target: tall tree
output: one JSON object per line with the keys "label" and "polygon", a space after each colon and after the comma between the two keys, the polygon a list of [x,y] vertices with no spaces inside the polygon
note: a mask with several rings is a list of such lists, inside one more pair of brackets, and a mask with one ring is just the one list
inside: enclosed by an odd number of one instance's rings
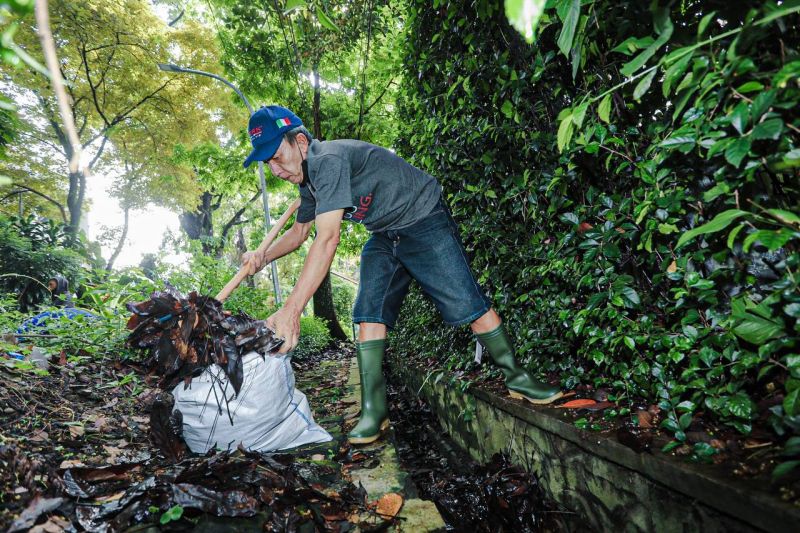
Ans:
{"label": "tall tree", "polygon": [[[197,77],[160,75],[156,68],[157,62],[177,62],[191,56],[194,66],[212,68],[216,65],[217,54],[212,31],[196,21],[187,21],[178,28],[171,28],[153,12],[149,3],[143,0],[80,3],[58,0],[51,3],[51,22],[59,53],[62,73],[69,91],[71,111],[77,126],[80,146],[88,155],[83,163],[89,170],[111,173],[124,181],[125,167],[137,168],[146,160],[150,185],[167,172],[173,177],[168,198],[153,196],[167,203],[187,202],[197,191],[190,172],[175,172],[170,159],[172,147],[179,139],[212,140],[234,120],[241,125],[242,113],[237,113],[226,93]],[[9,146],[9,160],[0,164],[0,170],[34,192],[45,194],[66,209],[71,232],[78,231],[84,211],[87,185],[85,174],[67,171],[59,162],[68,162],[76,148],[57,121],[55,100],[46,78],[33,69],[4,69],[4,87],[19,104],[21,124],[20,141]],[[22,25],[19,44],[35,57],[39,56],[34,26]],[[136,150],[126,151],[126,143]]]}

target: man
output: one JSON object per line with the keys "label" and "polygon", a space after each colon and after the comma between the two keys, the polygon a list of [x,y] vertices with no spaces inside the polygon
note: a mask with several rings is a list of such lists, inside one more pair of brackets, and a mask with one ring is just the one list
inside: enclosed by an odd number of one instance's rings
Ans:
{"label": "man", "polygon": [[283,307],[267,320],[268,325],[285,341],[282,352],[292,350],[298,342],[301,312],[327,273],[337,248],[342,219],[363,224],[372,234],[362,251],[359,292],[354,306],[353,320],[360,325],[357,352],[362,394],[361,417],[347,438],[354,444],[369,443],[379,438],[381,430],[388,427],[385,384],[381,368],[386,342],[387,328],[392,328],[411,279],[415,279],[431,298],[447,323],[456,326],[468,323],[503,373],[511,395],[537,403],[549,403],[562,396],[558,388],[534,380],[516,363],[512,344],[498,316],[471,273],[457,229],[441,197],[441,187],[432,176],[414,167],[386,149],[356,140],[317,141],[313,139],[295,114],[280,106],[263,107],[251,116],[249,130],[253,150],[243,165],[260,160],[267,162],[273,175],[299,186],[301,201],[295,224],[261,256],[251,253],[245,254],[243,261],[252,273],[297,248],[307,239],[314,221],[317,234],[308,252],[300,277]]}

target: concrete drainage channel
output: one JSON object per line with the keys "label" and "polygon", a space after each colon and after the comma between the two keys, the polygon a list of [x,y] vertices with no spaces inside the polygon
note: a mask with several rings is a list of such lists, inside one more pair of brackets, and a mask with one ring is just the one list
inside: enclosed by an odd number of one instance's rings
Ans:
{"label": "concrete drainage channel", "polygon": [[[444,380],[431,379],[428,371],[409,364],[395,364],[390,360],[393,380],[402,382],[410,392],[424,400],[453,440],[477,462],[486,464],[496,452],[504,452],[513,463],[525,466],[537,475],[547,495],[564,507],[581,517],[584,525],[599,531],[681,531],[726,532],[737,531],[796,531],[800,520],[800,510],[737,480],[721,479],[708,469],[655,455],[637,453],[614,440],[601,438],[560,420],[547,408],[533,409],[517,401],[474,387],[465,393],[447,385]],[[462,416],[469,411],[473,416]]]}
{"label": "concrete drainage channel", "polygon": [[[379,462],[376,468],[354,468],[349,471],[353,483],[362,485],[367,492],[369,500],[373,501],[390,492],[403,493],[406,498],[398,517],[401,530],[411,532],[424,532],[445,531],[445,524],[434,503],[409,496],[407,485],[407,474],[400,465],[393,437],[380,439],[372,444],[358,447],[362,450],[375,453],[375,457]],[[345,420],[356,420],[360,407],[360,380],[356,359],[350,362],[350,373],[347,385],[346,399],[353,402],[345,414]]]}

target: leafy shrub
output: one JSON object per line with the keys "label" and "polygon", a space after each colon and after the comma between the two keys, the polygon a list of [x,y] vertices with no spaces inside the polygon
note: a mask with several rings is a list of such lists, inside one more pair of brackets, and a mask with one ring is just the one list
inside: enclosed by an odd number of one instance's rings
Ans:
{"label": "leafy shrub", "polygon": [[[800,190],[798,186],[800,71],[797,3],[689,1],[663,5],[605,0],[549,2],[532,47],[507,25],[500,4],[484,1],[427,2],[411,1],[400,112],[406,127],[397,150],[439,178],[473,259],[473,267],[516,337],[522,358],[535,373],[558,371],[567,389],[586,382],[611,388],[619,399],[641,397],[657,402],[667,414],[663,425],[681,442],[694,414],[705,413],[747,435],[756,421],[769,424],[780,437],[800,432],[800,388],[798,259]],[[454,336],[436,322],[420,323],[426,303],[411,296],[393,344],[409,352],[423,346],[447,361],[452,347],[466,360],[469,336],[458,332],[454,344],[436,340]]]}
{"label": "leafy shrub", "polygon": [[336,316],[341,324],[343,330],[350,335],[352,334],[352,313],[356,292],[356,288],[350,283],[333,276],[331,278],[333,299]]}
{"label": "leafy shrub", "polygon": [[49,302],[50,296],[47,286],[48,280],[56,274],[61,274],[70,281],[70,290],[75,291],[83,277],[83,267],[91,265],[95,258],[92,251],[83,244],[81,240],[70,235],[66,230],[66,226],[46,219],[32,217],[24,218],[0,216],[0,292],[13,293],[17,298],[20,308],[25,311],[30,311],[43,302]]}
{"label": "leafy shrub", "polygon": [[300,318],[300,338],[298,344],[293,352],[293,356],[297,358],[302,358],[312,354],[318,353],[331,344],[332,340],[328,330],[326,321],[320,318],[313,316],[308,316]]}

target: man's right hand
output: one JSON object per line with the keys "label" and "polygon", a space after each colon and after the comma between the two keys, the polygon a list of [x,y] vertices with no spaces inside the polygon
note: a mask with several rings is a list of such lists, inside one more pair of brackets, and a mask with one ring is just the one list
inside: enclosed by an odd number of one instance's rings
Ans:
{"label": "man's right hand", "polygon": [[242,256],[242,266],[247,268],[247,273],[251,276],[262,269],[266,265],[262,254],[258,251],[251,251],[249,252],[245,252]]}

